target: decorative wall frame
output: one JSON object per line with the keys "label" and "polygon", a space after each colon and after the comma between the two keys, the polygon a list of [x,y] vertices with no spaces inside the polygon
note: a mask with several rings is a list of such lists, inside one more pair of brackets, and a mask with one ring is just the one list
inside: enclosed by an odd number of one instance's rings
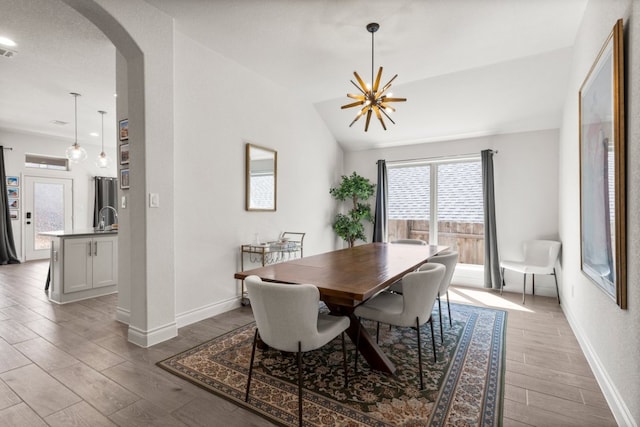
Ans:
{"label": "decorative wall frame", "polygon": [[10,219],[13,220],[18,220],[19,218],[19,210],[15,209],[10,209],[9,211],[10,215]]}
{"label": "decorative wall frame", "polygon": [[121,169],[120,172],[120,188],[123,189],[128,189],[130,188],[129,177],[129,169]]}
{"label": "decorative wall frame", "polygon": [[120,141],[124,141],[129,139],[128,130],[128,119],[124,119],[119,121],[119,139]]}
{"label": "decorative wall frame", "polygon": [[623,22],[621,18],[615,25],[580,88],[579,102],[581,236],[581,266],[583,273],[623,309],[627,307],[626,263],[625,136],[623,31]]}
{"label": "decorative wall frame", "polygon": [[20,196],[19,187],[7,187],[7,197],[12,198],[19,198]]}
{"label": "decorative wall frame", "polygon": [[19,177],[15,176],[6,176],[6,185],[9,186],[13,186],[18,187],[19,185]]}
{"label": "decorative wall frame", "polygon": [[125,144],[121,144],[119,148],[119,154],[120,164],[122,165],[129,164],[129,144],[127,143]]}

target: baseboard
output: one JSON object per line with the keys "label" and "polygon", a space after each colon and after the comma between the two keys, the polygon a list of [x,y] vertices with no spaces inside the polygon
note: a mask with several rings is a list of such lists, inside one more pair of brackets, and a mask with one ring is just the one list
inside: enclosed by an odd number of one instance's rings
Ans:
{"label": "baseboard", "polygon": [[211,304],[192,310],[182,313],[176,315],[176,324],[178,328],[180,328],[226,312],[236,308],[240,307],[240,299],[237,297]]}
{"label": "baseboard", "polygon": [[130,325],[128,331],[128,341],[141,347],[147,348],[177,336],[177,329],[175,321],[169,324],[146,331],[142,330]]}
{"label": "baseboard", "polygon": [[116,320],[122,323],[129,325],[130,321],[130,310],[119,307],[117,307],[116,312]]}
{"label": "baseboard", "polygon": [[633,418],[621,395],[615,385],[612,381],[586,336],[586,335],[566,305],[561,305],[562,309],[570,325],[591,368],[617,423],[619,426],[638,427],[638,423]]}

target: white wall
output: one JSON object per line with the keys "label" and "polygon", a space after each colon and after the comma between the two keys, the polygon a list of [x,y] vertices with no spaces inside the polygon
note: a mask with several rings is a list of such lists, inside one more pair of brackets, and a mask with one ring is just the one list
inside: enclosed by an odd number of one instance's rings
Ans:
{"label": "white wall", "polygon": [[[259,233],[262,240],[273,240],[284,230],[305,232],[305,256],[335,249],[335,236],[330,223],[337,206],[329,194],[329,188],[335,185],[342,172],[342,152],[312,106],[304,100],[297,99],[289,89],[277,86],[255,73],[206,48],[183,34],[175,32],[175,215],[176,313],[178,327],[239,305],[239,283],[232,276],[240,269],[239,246],[253,241],[255,233]],[[248,212],[244,210],[245,192],[245,145],[247,141],[277,150],[278,154],[277,212]]]}
{"label": "white wall", "polygon": [[[558,239],[558,161],[557,157],[558,143],[558,130],[553,130],[499,135],[462,140],[413,145],[400,147],[351,152],[345,154],[345,173],[349,174],[354,171],[376,182],[376,160],[381,159],[392,161],[479,153],[484,149],[491,149],[499,151],[494,157],[496,212],[499,251],[501,259],[519,259],[521,252],[521,242],[528,239],[541,238]],[[555,296],[555,285],[552,276],[539,276],[536,280],[536,294]],[[506,273],[506,291],[522,292],[522,276]]]}
{"label": "white wall", "polygon": [[[640,421],[640,320],[640,265],[637,261],[640,257],[640,149],[638,142],[640,135],[640,84],[637,77],[640,73],[640,0],[591,0],[588,5],[577,37],[560,138],[560,232],[563,242],[563,309],[577,336],[620,426],[637,426]],[[578,98],[579,88],[618,18],[625,19],[625,41],[627,148],[627,268],[628,310],[622,310],[582,274],[580,264],[580,232]]]}
{"label": "white wall", "polygon": [[[107,169],[98,168],[94,163],[101,150],[100,146],[87,144],[80,141],[80,145],[87,151],[88,158],[80,164],[70,164],[70,171],[52,171],[29,168],[25,168],[25,153],[60,157],[64,157],[66,148],[71,145],[74,141],[37,134],[25,133],[0,128],[0,145],[14,148],[10,150],[5,150],[5,159],[6,175],[20,176],[20,201],[21,205],[20,212],[21,217],[24,218],[24,175],[43,176],[57,178],[69,178],[73,180],[73,227],[77,229],[93,228],[94,181],[93,176],[116,176],[116,168],[114,163]],[[17,221],[12,221],[16,250],[21,260],[24,261],[24,220]],[[113,153],[105,146],[105,150],[113,161],[116,157],[115,148],[112,148]]]}

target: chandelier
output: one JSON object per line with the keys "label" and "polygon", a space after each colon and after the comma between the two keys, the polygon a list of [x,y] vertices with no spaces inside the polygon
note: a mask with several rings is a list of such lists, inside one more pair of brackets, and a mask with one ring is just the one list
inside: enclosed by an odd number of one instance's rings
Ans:
{"label": "chandelier", "polygon": [[104,150],[104,116],[106,113],[106,111],[99,110],[98,112],[101,116],[101,132],[102,144],[102,148],[101,152],[96,161],[96,165],[101,168],[107,168],[111,163],[111,159],[107,155]]}
{"label": "chandelier", "polygon": [[372,52],[371,79],[373,86],[365,83],[355,70],[354,75],[358,83],[357,85],[353,80],[349,81],[358,89],[359,93],[355,94],[347,94],[348,97],[358,101],[349,104],[343,105],[341,109],[356,107],[362,107],[349,126],[350,127],[361,117],[366,113],[365,132],[369,131],[368,130],[372,114],[376,115],[384,130],[387,129],[384,121],[383,114],[391,123],[396,124],[389,115],[396,110],[388,104],[396,102],[405,102],[407,98],[391,98],[392,93],[386,94],[397,74],[387,83],[380,88],[380,82],[382,75],[383,67],[379,67],[378,72],[374,82],[374,34],[379,28],[379,24],[375,23],[371,23],[366,26],[367,31],[371,32],[372,40]]}

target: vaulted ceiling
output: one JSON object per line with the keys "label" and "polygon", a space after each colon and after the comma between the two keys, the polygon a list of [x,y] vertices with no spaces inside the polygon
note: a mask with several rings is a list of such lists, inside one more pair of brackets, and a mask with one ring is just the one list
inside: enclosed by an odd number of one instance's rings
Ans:
{"label": "vaulted ceiling", "polygon": [[[241,0],[145,0],[175,18],[176,29],[213,50],[271,80],[313,105],[344,149],[353,150],[559,127],[573,44],[587,0],[323,0]],[[72,126],[53,125],[53,119],[73,123],[73,99],[67,92],[78,91],[84,95],[79,100],[79,136],[92,143],[88,133],[99,129],[99,110],[115,111],[115,48],[98,29],[59,0],[0,0],[0,35],[9,36],[19,44],[15,58],[0,58],[0,127],[68,137],[74,136]],[[392,89],[394,96],[409,98],[406,103],[399,103],[386,132],[374,121],[365,134],[363,119],[349,128],[357,109],[340,110],[340,106],[350,102],[345,93],[356,90],[350,83],[355,70],[368,81],[371,74],[371,35],[365,28],[369,22],[378,22],[381,28],[375,35],[375,67],[384,66],[383,81],[398,73]],[[111,126],[104,135],[115,144],[115,126]]]}

